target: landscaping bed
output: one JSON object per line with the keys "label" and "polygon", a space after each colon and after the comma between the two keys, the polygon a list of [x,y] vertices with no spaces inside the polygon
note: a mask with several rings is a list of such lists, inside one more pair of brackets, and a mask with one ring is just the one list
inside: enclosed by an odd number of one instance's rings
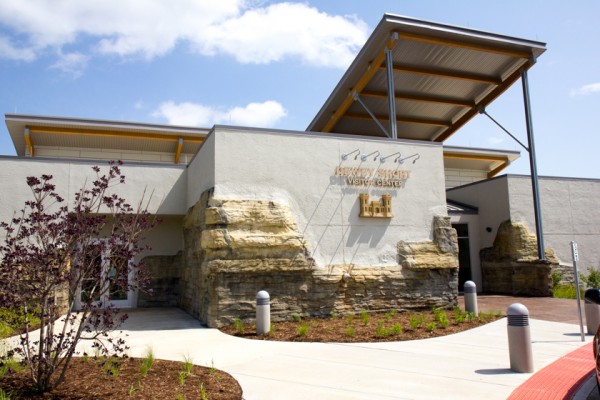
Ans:
{"label": "landscaping bed", "polygon": [[474,328],[496,320],[504,316],[499,312],[489,313],[481,313],[478,317],[455,308],[454,310],[437,309],[428,311],[410,312],[405,311],[401,312],[392,311],[385,313],[370,314],[365,311],[356,314],[340,315],[334,314],[329,318],[302,318],[298,315],[293,315],[291,321],[277,322],[271,322],[271,331],[267,334],[257,335],[254,323],[236,320],[234,324],[220,328],[222,332],[235,336],[251,339],[299,342],[370,342],[414,340],[447,335]]}
{"label": "landscaping bed", "polygon": [[7,371],[0,380],[0,385],[5,397],[0,393],[0,399],[65,399],[69,400],[106,399],[181,399],[242,400],[242,391],[240,385],[231,375],[214,368],[195,366],[181,362],[155,360],[143,376],[141,367],[148,359],[125,358],[111,359],[87,357],[73,358],[64,381],[59,387],[48,393],[41,394],[33,392],[29,386],[28,371],[24,370],[17,372]]}

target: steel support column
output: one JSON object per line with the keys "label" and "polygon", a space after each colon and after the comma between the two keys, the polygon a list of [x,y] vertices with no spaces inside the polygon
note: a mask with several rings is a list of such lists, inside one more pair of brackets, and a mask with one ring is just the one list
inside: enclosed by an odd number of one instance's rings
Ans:
{"label": "steel support column", "polygon": [[397,139],[398,136],[397,131],[396,110],[395,93],[394,78],[393,61],[392,50],[388,46],[385,50],[386,62],[386,66],[388,89],[389,117],[389,123],[390,127],[389,131],[391,139]]}
{"label": "steel support column", "polygon": [[528,83],[527,71],[524,69],[521,74],[521,78],[522,82],[525,113],[528,143],[531,177],[536,228],[538,253],[538,257],[541,261],[545,259],[545,255],[543,233],[538,180],[535,149],[533,132],[533,128],[530,104],[529,86]]}

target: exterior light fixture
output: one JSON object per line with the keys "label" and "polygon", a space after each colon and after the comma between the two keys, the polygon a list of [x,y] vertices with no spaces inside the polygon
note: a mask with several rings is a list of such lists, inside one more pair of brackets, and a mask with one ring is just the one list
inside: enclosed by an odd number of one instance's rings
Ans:
{"label": "exterior light fixture", "polygon": [[404,158],[400,158],[400,156],[397,157],[395,161],[396,162],[400,163],[398,164],[403,164],[405,160],[407,160],[413,158],[414,158],[412,164],[415,164],[418,159],[420,159],[420,157],[419,153],[416,153],[412,155]]}
{"label": "exterior light fixture", "polygon": [[380,153],[379,151],[375,151],[366,155],[361,156],[361,160],[364,161],[362,162],[367,161],[367,160],[370,156],[375,154],[375,158],[374,156],[373,161],[376,161],[378,156],[380,155]]}
{"label": "exterior light fixture", "polygon": [[360,155],[360,151],[359,149],[355,149],[357,150],[351,151],[352,152],[342,154],[341,157],[342,160],[347,160],[348,156],[354,153],[357,153],[354,158],[356,161],[357,157]]}
{"label": "exterior light fixture", "polygon": [[399,155],[398,156],[396,159],[400,158],[401,155],[400,152],[396,152],[396,153],[391,154],[385,157],[381,157],[379,158],[381,163],[384,163],[386,159],[391,157],[395,155]]}

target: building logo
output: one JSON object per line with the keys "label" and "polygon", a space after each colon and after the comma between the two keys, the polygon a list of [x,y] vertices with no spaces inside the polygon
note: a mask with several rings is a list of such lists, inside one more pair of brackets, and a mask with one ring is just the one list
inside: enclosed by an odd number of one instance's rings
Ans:
{"label": "building logo", "polygon": [[372,218],[393,218],[391,200],[391,195],[387,194],[383,195],[382,196],[380,201],[373,201],[369,202],[369,195],[364,193],[359,195],[360,201],[360,212],[359,217]]}

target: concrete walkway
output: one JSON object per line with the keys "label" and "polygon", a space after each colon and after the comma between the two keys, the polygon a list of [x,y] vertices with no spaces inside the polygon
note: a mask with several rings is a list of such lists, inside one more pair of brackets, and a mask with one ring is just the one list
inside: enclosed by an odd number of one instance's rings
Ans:
{"label": "concrete walkway", "polygon": [[[228,372],[239,380],[246,400],[294,399],[505,399],[533,374],[515,373],[509,370],[508,346],[505,319],[458,334],[426,340],[399,342],[352,344],[298,343],[259,341],[228,336],[215,329],[204,328],[193,318],[179,309],[140,309],[132,311],[123,331],[131,348],[130,355],[142,358],[150,346],[157,358],[181,361],[185,356],[192,357],[196,364],[216,367]],[[531,332],[535,371],[539,370],[583,345],[580,338],[578,325],[531,319]],[[592,339],[588,335],[586,344]]]}

